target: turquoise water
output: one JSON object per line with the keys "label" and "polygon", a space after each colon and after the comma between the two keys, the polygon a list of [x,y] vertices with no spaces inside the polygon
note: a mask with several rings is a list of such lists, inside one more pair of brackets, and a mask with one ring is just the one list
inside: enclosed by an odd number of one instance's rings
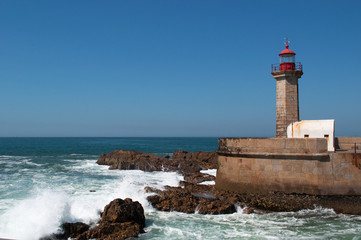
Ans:
{"label": "turquoise water", "polygon": [[107,153],[117,149],[137,150],[162,155],[170,154],[176,150],[183,149],[189,151],[215,151],[217,147],[217,138],[0,138],[0,238],[25,239],[38,239],[43,236],[57,231],[60,223],[64,221],[81,221],[94,224],[99,218],[99,213],[105,205],[115,198],[124,198],[129,197],[140,202],[145,210],[147,222],[146,233],[141,235],[139,239],[302,239],[361,239],[361,217],[334,213],[332,209],[326,209],[318,208],[311,210],[306,209],[298,212],[262,214],[242,214],[244,209],[238,208],[238,212],[230,215],[220,215],[216,216],[170,212],[159,212],[152,208],[146,200],[147,194],[144,190],[145,185],[160,188],[166,185],[177,186],[182,176],[176,173],[153,172],[147,173],[136,170],[126,171],[108,170],[106,166],[97,166],[96,161],[101,153]]}

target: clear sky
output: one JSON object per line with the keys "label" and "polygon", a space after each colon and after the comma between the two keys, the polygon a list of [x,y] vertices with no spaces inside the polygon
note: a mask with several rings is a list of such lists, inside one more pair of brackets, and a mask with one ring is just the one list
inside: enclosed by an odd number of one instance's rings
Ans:
{"label": "clear sky", "polygon": [[0,5],[0,137],[56,136],[216,136],[270,137],[275,135],[276,80],[271,75],[271,64],[279,61],[278,53],[284,49],[283,38],[287,35],[291,42],[289,47],[296,52],[296,61],[301,61],[304,67],[304,74],[299,81],[300,119],[336,119],[336,136],[361,136],[361,1],[301,1],[179,0],[55,1],[1,0]]}

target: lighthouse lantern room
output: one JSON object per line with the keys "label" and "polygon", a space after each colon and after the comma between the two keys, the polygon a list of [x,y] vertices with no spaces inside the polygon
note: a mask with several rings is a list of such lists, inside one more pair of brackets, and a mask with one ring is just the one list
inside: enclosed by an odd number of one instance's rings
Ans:
{"label": "lighthouse lantern room", "polygon": [[280,58],[280,71],[287,70],[295,70],[295,55],[296,55],[293,51],[289,49],[289,45],[287,44],[285,45],[286,49],[285,49],[279,54]]}

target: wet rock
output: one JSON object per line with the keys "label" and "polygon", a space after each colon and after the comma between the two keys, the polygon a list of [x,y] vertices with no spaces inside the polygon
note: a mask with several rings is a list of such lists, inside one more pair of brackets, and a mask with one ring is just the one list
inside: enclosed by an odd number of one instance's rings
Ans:
{"label": "wet rock", "polygon": [[231,202],[227,201],[220,201],[219,199],[215,199],[205,198],[207,199],[202,199],[197,207],[197,212],[200,214],[228,214],[236,212],[235,204]]}
{"label": "wet rock", "polygon": [[215,181],[216,177],[208,174],[197,172],[195,173],[188,174],[190,173],[183,174],[184,178],[185,181],[191,183],[196,183],[194,184],[200,183],[206,181]]}
{"label": "wet rock", "polygon": [[142,230],[145,226],[145,221],[144,210],[140,203],[136,201],[137,202],[133,202],[131,198],[127,198],[124,200],[120,199],[116,199],[114,200],[106,206],[105,205],[104,211],[102,214],[101,223],[103,222],[116,223],[129,222],[133,222],[138,223]]}
{"label": "wet rock", "polygon": [[289,194],[278,192],[270,192],[266,194],[257,194],[249,193],[240,194],[239,198],[249,206],[254,208],[268,211],[283,212],[298,211],[304,209],[313,209],[318,202],[317,197],[311,195]]}
{"label": "wet rock", "polygon": [[144,153],[137,151],[121,150],[117,150],[110,153],[101,155],[96,164],[103,165],[110,165],[109,169],[114,169],[129,170],[136,169],[146,171],[162,171],[162,164],[165,158],[160,157],[153,154]]}
{"label": "wet rock", "polygon": [[75,238],[81,234],[89,230],[90,226],[87,224],[81,222],[71,223],[70,223],[66,222],[68,223],[63,223],[60,228],[61,228],[61,233],[58,233],[54,234],[44,237],[40,238],[40,240],[47,240],[62,239]]}
{"label": "wet rock", "polygon": [[104,209],[99,225],[83,233],[77,237],[78,240],[95,239],[125,239],[131,237],[136,237],[140,233],[144,233],[145,222],[144,209],[138,201],[134,202],[128,198],[124,200],[120,199],[116,199],[109,203]]}
{"label": "wet rock", "polygon": [[[236,211],[234,204],[226,199],[217,197],[213,192],[215,191],[214,187],[209,186],[205,185],[198,185],[186,182],[182,182],[183,187],[169,187],[168,185],[164,191],[157,190],[155,191],[156,195],[150,195],[147,199],[155,208],[161,211],[177,211],[187,213],[193,213],[197,212],[201,214],[217,214],[232,213]],[[152,191],[153,189],[148,188],[147,191]]]}
{"label": "wet rock", "polygon": [[203,152],[189,153],[185,151],[177,151],[173,153],[173,157],[171,159],[169,156],[161,157],[153,154],[138,152],[140,151],[117,150],[110,153],[101,155],[97,162],[100,165],[110,165],[109,169],[120,169],[124,170],[137,169],[145,171],[177,171],[183,174],[189,174],[198,172],[203,169],[213,169],[217,167],[217,156],[215,152]]}
{"label": "wet rock", "polygon": [[80,222],[75,222],[77,223],[66,223],[62,224],[61,228],[64,230],[63,234],[61,234],[57,235],[58,238],[63,239],[74,238],[86,231],[90,229],[89,228],[90,226],[84,223]]}
{"label": "wet rock", "polygon": [[[265,194],[243,193],[242,194],[222,191],[215,189],[214,185],[199,185],[183,181],[180,183],[181,187],[167,187],[163,191],[150,188],[147,189],[148,192],[154,192],[155,194],[147,198],[150,203],[157,209],[161,211],[178,211],[188,213],[192,213],[197,212],[201,214],[226,214],[235,212],[237,210],[235,206],[240,206],[244,209],[243,213],[247,214],[252,213],[281,212],[298,211],[304,209],[313,209],[322,203],[319,196],[295,194],[288,194],[277,192],[270,192]],[[326,200],[323,200],[323,206],[326,206]],[[345,212],[346,206],[344,203],[343,212]],[[361,202],[361,197],[358,202]]]}
{"label": "wet rock", "polygon": [[82,234],[78,237],[75,239],[80,240],[96,239],[113,240],[121,240],[129,238],[138,236],[138,235],[141,231],[140,226],[131,222],[119,223],[108,223],[104,222],[102,223],[101,223],[97,226],[86,232]]}
{"label": "wet rock", "polygon": [[88,225],[80,222],[74,223],[64,223],[61,227],[64,232],[57,234],[53,234],[49,236],[41,238],[41,240],[66,239],[70,238],[79,240],[98,239],[106,239],[110,240],[117,239],[124,239],[132,237],[137,237],[140,233],[144,233],[145,222],[144,209],[138,201],[134,202],[128,198],[124,200],[120,199],[116,199],[111,202],[104,208],[99,225],[92,228]]}
{"label": "wet rock", "polygon": [[[202,169],[216,169],[217,167],[217,154],[214,152],[200,152],[202,151],[194,152],[189,152],[182,150],[178,150],[180,151],[175,151],[172,158],[174,161],[185,162],[190,162],[197,163],[198,166]],[[187,171],[190,172],[192,171]]]}
{"label": "wet rock", "polygon": [[350,214],[357,215],[361,215],[361,196],[319,196],[318,199],[318,205],[323,207],[326,208],[332,208],[337,213]]}

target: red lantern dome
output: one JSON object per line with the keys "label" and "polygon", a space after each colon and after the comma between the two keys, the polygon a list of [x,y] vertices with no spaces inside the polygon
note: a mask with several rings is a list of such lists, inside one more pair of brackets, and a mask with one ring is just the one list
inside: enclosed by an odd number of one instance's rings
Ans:
{"label": "red lantern dome", "polygon": [[301,63],[296,63],[295,61],[295,57],[296,53],[293,51],[289,49],[289,42],[286,38],[285,47],[285,49],[281,51],[279,55],[280,57],[280,63],[278,64],[272,64],[272,72],[283,71],[287,71],[291,70],[296,71],[302,71],[302,67]]}
{"label": "red lantern dome", "polygon": [[289,49],[289,46],[290,45],[286,44],[286,49],[285,49],[282,51],[281,52],[279,55],[279,56],[287,54],[296,55],[293,51]]}

